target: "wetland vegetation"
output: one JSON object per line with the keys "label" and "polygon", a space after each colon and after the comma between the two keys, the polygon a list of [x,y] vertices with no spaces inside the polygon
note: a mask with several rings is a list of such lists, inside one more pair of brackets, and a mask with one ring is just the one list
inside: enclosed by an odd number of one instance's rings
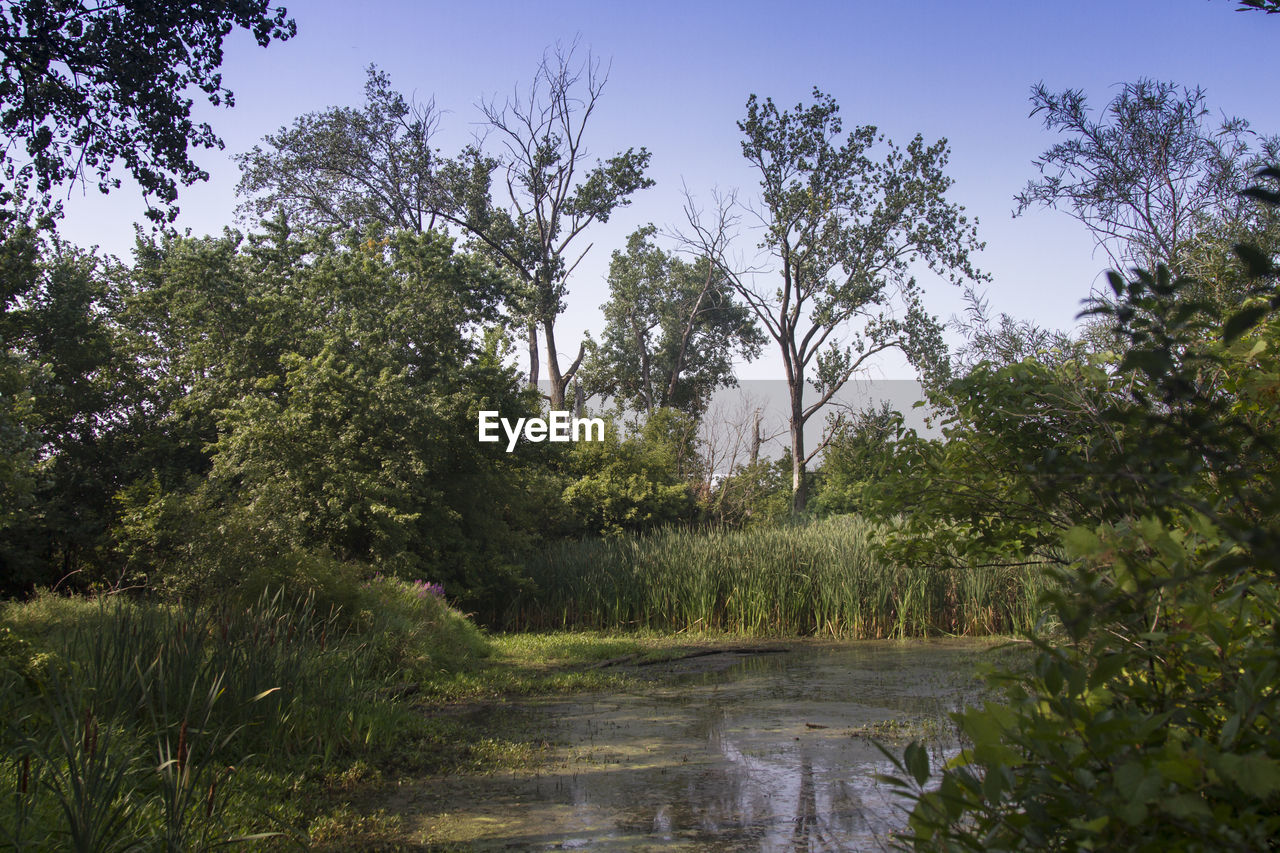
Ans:
{"label": "wetland vegetation", "polygon": [[[739,849],[897,844],[922,850],[1271,850],[1280,834],[1280,592],[1280,143],[1233,117],[1215,121],[1203,89],[1144,79],[1123,84],[1100,112],[1078,91],[1032,87],[1033,112],[1065,140],[1045,151],[1017,205],[1066,208],[1117,266],[1069,334],[988,311],[976,224],[953,197],[947,140],[895,143],[870,124],[845,129],[835,98],[819,90],[790,110],[748,92],[737,140],[760,193],[701,209],[690,195],[675,234],[642,225],[611,255],[603,330],[568,358],[555,342],[569,281],[589,234],[651,185],[649,150],[634,146],[589,163],[581,143],[608,75],[576,42],[546,51],[525,99],[482,103],[486,139],[448,154],[432,142],[441,117],[370,66],[364,105],[309,112],[239,157],[245,234],[141,233],[130,261],[68,244],[55,191],[91,179],[110,192],[119,163],[138,181],[157,225],[173,221],[178,187],[202,177],[188,150],[221,143],[192,117],[188,86],[229,105],[218,69],[227,32],[246,29],[263,45],[296,34],[284,11],[256,3],[146,4],[13,0],[0,18],[0,421],[0,847],[17,851],[543,847]],[[710,396],[768,346],[785,367],[787,446],[771,458],[758,412],[711,424]],[[892,409],[829,410],[837,391],[891,350],[918,372],[936,430],[919,433]],[[517,422],[588,407],[607,424],[601,441],[478,442],[480,412]],[[970,285],[954,353],[916,278]],[[816,448],[804,426],[830,415]],[[738,248],[755,244],[759,263],[740,264]]]}

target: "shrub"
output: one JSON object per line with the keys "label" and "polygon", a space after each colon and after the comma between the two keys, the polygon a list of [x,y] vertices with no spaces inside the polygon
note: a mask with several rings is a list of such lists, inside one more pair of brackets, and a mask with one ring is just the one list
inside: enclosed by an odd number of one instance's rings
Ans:
{"label": "shrub", "polygon": [[446,602],[443,589],[440,585],[420,580],[411,582],[380,575],[360,586],[357,623],[361,641],[370,651],[371,664],[376,673],[400,677],[424,677],[430,673],[466,669],[489,653],[488,643],[475,625]]}
{"label": "shrub", "polygon": [[[898,775],[887,779],[915,800],[907,840],[920,850],[1272,850],[1280,830],[1280,692],[1280,605],[1276,568],[1280,563],[1280,433],[1280,352],[1280,295],[1269,287],[1278,273],[1267,256],[1243,246],[1238,250],[1255,278],[1240,309],[1225,317],[1185,296],[1196,287],[1161,270],[1111,277],[1117,300],[1101,310],[1128,349],[1108,370],[1107,392],[1087,416],[1101,428],[1097,440],[1111,445],[1096,469],[1046,453],[1027,464],[1028,495],[1056,487],[1060,499],[1049,506],[1065,522],[1055,534],[1069,561],[1057,572],[1062,587],[1050,600],[1064,636],[1058,643],[1036,635],[1037,657],[1027,676],[1003,675],[1004,701],[962,711],[956,718],[973,743],[933,781],[926,752],[914,743],[897,762]],[[1094,515],[1103,499],[1127,498],[1130,509],[1107,518]],[[1102,498],[1072,501],[1073,487]],[[1055,474],[1084,473],[1088,478],[1055,482]]]}

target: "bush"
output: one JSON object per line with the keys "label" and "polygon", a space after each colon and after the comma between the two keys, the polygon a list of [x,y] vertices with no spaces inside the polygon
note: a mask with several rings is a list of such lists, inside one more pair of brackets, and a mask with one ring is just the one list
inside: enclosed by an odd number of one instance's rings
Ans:
{"label": "bush", "polygon": [[474,624],[447,603],[440,585],[419,580],[411,582],[380,575],[360,586],[357,624],[361,641],[369,650],[374,672],[403,679],[407,676],[424,678],[431,674],[469,669],[490,652],[488,642]]}
{"label": "bush", "polygon": [[[1058,447],[1093,441],[1108,444],[1105,455],[1024,455],[1025,475],[1020,493],[1013,478],[989,493],[1006,497],[1003,505],[987,500],[987,514],[1008,511],[1010,495],[1056,496],[1041,513],[1024,511],[1012,520],[1044,540],[1056,536],[1065,554],[1060,591],[1049,598],[1063,633],[1056,643],[1042,633],[1034,637],[1039,653],[1027,676],[1003,675],[1004,699],[955,716],[972,743],[932,781],[927,753],[914,743],[897,762],[898,775],[887,779],[915,800],[907,840],[920,850],[1273,850],[1280,826],[1280,694],[1274,688],[1280,673],[1280,494],[1275,487],[1280,464],[1280,294],[1262,285],[1277,278],[1269,259],[1243,246],[1239,252],[1255,276],[1244,305],[1227,317],[1185,296],[1194,284],[1140,271],[1127,281],[1112,273],[1117,302],[1101,310],[1127,347],[1124,356],[1101,370],[1097,405],[1075,421],[1098,424],[1097,436],[1059,432]],[[984,440],[1015,454],[1017,436],[992,434]],[[974,468],[960,484],[992,489]],[[1122,510],[1105,517],[1099,510],[1119,497]],[[1065,523],[1047,525],[1049,513]],[[1043,435],[1044,419],[1031,432]]]}

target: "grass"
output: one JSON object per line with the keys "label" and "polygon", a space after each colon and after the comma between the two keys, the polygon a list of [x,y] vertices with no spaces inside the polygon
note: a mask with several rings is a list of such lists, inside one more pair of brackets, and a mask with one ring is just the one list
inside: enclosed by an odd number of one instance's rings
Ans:
{"label": "grass", "polygon": [[317,613],[313,605],[268,595],[247,608],[194,609],[120,597],[98,600],[47,595],[0,607],[0,849],[40,851],[139,849],[200,850],[220,846],[339,849],[375,844],[395,826],[393,817],[352,813],[349,803],[391,792],[402,779],[536,766],[549,747],[540,728],[504,706],[506,696],[622,688],[638,680],[632,669],[597,666],[619,658],[655,661],[690,649],[688,638],[590,633],[527,634],[484,637],[465,618],[413,585],[383,580],[363,590],[363,604],[352,613]]}
{"label": "grass", "polygon": [[656,675],[636,666],[750,635],[819,635],[843,638],[1012,633],[1030,625],[1040,584],[1032,570],[987,569],[953,572],[886,566],[871,547],[888,528],[851,517],[807,525],[732,532],[671,531],[646,537],[563,544],[529,567],[538,592],[522,601],[510,621],[520,632],[485,636],[426,585],[379,578],[341,592],[342,609],[268,592],[252,602],[193,608],[121,597],[97,600],[49,595],[0,605],[0,850],[199,850],[222,846],[339,849],[376,846],[400,832],[394,816],[351,810],[351,802],[374,802],[406,778],[537,766],[548,748],[539,729],[510,709],[507,696],[625,689]]}
{"label": "grass", "polygon": [[458,734],[440,731],[415,708],[384,691],[402,679],[428,679],[477,665],[489,646],[478,630],[431,592],[399,581],[380,580],[361,589],[354,612],[317,612],[311,600],[266,594],[248,607],[191,608],[120,598],[95,600],[48,595],[0,607],[0,727],[0,850],[199,850],[234,843],[276,845],[306,840],[307,826],[332,776],[349,780],[360,765],[393,767],[398,760],[433,765],[432,744]]}
{"label": "grass", "polygon": [[935,635],[1006,635],[1031,628],[1039,615],[1038,601],[1046,582],[1036,568],[982,567],[955,569],[887,564],[874,547],[877,540],[891,532],[890,524],[849,516],[810,523],[732,531],[669,530],[641,537],[615,537],[556,544],[526,566],[536,590],[518,600],[507,617],[508,629],[645,629],[655,631],[708,631],[757,636],[818,635],[836,638],[900,638]]}

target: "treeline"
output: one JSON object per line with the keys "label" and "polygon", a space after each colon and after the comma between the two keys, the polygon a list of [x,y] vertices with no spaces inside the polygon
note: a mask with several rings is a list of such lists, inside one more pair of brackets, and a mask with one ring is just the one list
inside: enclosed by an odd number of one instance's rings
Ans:
{"label": "treeline", "polygon": [[[129,263],[67,246],[38,206],[7,211],[0,232],[3,264],[0,559],[0,591],[138,589],[199,601],[231,588],[305,587],[381,573],[442,583],[453,601],[491,624],[510,619],[512,601],[547,607],[528,568],[565,540],[646,532],[666,525],[740,527],[862,511],[885,519],[970,486],[915,474],[913,460],[1001,440],[991,471],[1031,451],[1057,457],[1088,439],[1086,426],[1028,396],[1008,371],[1058,371],[1038,384],[1081,391],[1116,373],[1128,344],[1100,320],[1071,336],[991,313],[974,290],[961,352],[947,354],[939,322],[924,310],[907,262],[913,259],[957,280],[984,278],[967,260],[977,232],[945,194],[945,146],[894,148],[865,126],[843,135],[835,102],[823,93],[788,112],[752,96],[742,128],[745,157],[762,172],[766,250],[781,256],[784,288],[771,295],[728,261],[736,209],[724,203],[709,218],[690,203],[686,233],[667,249],[648,225],[611,256],[602,340],[585,340],[570,365],[554,360],[554,320],[564,308],[570,243],[644,187],[645,152],[625,152],[574,179],[576,148],[557,136],[537,158],[518,146],[501,159],[471,148],[450,159],[429,147],[435,120],[371,69],[366,105],[307,115],[242,158],[246,211],[262,215],[251,234],[142,237]],[[1091,228],[1113,259],[1185,276],[1183,309],[1224,311],[1249,293],[1229,247],[1244,236],[1269,247],[1276,221],[1267,207],[1237,191],[1278,146],[1272,137],[1255,141],[1239,118],[1209,123],[1203,91],[1139,80],[1094,118],[1079,92],[1032,91],[1038,112],[1075,142],[1047,150],[1042,165],[1061,174],[1029,183],[1018,203],[1062,206]],[[985,425],[972,436],[950,428],[946,442],[917,440],[887,407],[833,417],[818,447],[805,447],[804,427],[871,356],[896,347],[920,368],[933,405],[945,423],[981,416]],[[773,341],[788,367],[790,441],[780,460],[760,455],[760,423],[708,424],[710,395],[734,381],[734,366]],[[479,443],[478,412],[496,410],[512,421],[596,395],[608,401],[611,426],[603,443]],[[603,89],[592,59],[575,65],[572,50],[546,58],[535,79],[562,120],[588,120],[565,94],[579,90],[591,104]],[[1052,529],[1031,535],[994,513],[982,536],[1023,563],[1055,561]],[[496,128],[530,105],[485,108]],[[527,341],[530,371],[517,374],[512,351]],[[549,400],[532,390],[543,365],[551,375]],[[733,428],[729,448],[712,436],[716,426]],[[883,145],[888,158],[878,166],[867,157]],[[492,179],[510,175],[505,200]],[[528,137],[517,121],[509,140]]]}
{"label": "treeline", "polygon": [[344,564],[443,583],[452,595],[474,607],[496,604],[500,592],[518,586],[521,559],[545,540],[696,518],[689,453],[678,443],[681,415],[653,419],[640,435],[573,447],[522,443],[516,454],[476,440],[478,410],[495,409],[512,418],[539,414],[539,400],[505,362],[496,323],[506,281],[495,266],[437,233],[346,236],[292,233],[282,221],[270,221],[259,235],[144,240],[130,266],[77,250],[33,227],[11,227],[3,246],[10,293],[0,324],[5,343],[0,577],[9,595],[55,584],[63,589],[152,588],[198,599],[240,583],[300,582]]}

